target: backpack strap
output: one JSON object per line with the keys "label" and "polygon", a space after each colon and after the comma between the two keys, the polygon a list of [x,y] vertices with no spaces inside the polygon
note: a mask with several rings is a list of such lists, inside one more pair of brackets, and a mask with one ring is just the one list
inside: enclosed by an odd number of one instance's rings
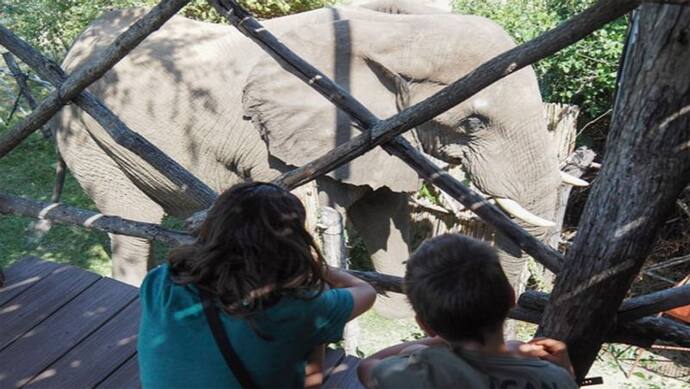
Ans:
{"label": "backpack strap", "polygon": [[217,306],[214,304],[212,295],[207,291],[201,288],[198,288],[202,303],[204,312],[214,338],[216,344],[221,352],[226,363],[242,387],[246,389],[254,389],[258,387],[245,367],[235,351],[221,322]]}

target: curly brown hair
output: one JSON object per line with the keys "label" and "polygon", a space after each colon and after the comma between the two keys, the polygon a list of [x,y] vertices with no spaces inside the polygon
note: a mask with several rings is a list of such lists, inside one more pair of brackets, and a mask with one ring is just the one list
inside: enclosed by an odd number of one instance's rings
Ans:
{"label": "curly brown hair", "polygon": [[307,299],[317,297],[324,289],[325,261],[317,248],[311,235],[305,228],[305,209],[298,198],[286,190],[274,184],[257,182],[237,184],[220,195],[210,210],[200,229],[195,244],[175,248],[168,257],[173,281],[179,284],[193,284],[216,295],[223,310],[232,315],[248,318],[254,314],[273,305],[284,295]]}

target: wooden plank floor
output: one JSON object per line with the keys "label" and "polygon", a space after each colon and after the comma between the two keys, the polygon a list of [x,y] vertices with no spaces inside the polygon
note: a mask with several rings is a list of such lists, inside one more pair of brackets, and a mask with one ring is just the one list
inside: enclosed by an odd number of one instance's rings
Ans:
{"label": "wooden plank floor", "polygon": [[[37,388],[136,388],[140,387],[136,352],[136,338],[139,319],[138,291],[135,287],[70,266],[43,261],[34,257],[27,257],[5,270],[5,285],[0,291],[0,388],[24,387]],[[357,357],[345,355],[341,350],[328,349],[325,364],[326,381],[323,388],[362,388],[356,376]]]}

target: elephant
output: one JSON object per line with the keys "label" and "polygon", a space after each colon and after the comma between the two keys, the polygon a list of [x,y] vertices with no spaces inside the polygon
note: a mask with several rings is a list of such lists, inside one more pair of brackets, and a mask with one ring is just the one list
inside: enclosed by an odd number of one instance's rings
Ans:
{"label": "elephant", "polygon": [[[218,192],[243,180],[270,180],[321,155],[360,133],[349,117],[281,66],[231,26],[212,24],[175,16],[138,46],[103,77],[88,88],[133,129]],[[288,46],[341,85],[379,117],[386,118],[432,95],[494,56],[516,45],[499,25],[480,17],[452,14],[401,1],[379,1],[360,8],[326,8],[264,21],[266,26]],[[504,207],[528,232],[541,239],[547,237],[556,206],[557,189],[561,182],[556,153],[549,136],[537,79],[532,68],[524,68],[488,87],[457,106],[404,135],[415,147],[445,162],[461,165],[472,185]],[[184,218],[203,207],[139,157],[113,141],[93,119],[73,105],[67,105],[52,121],[61,154],[71,171],[102,213],[150,223],[160,223],[166,215]],[[364,242],[377,271],[400,275],[411,248],[408,196],[420,188],[420,178],[407,164],[377,148],[317,180],[320,202],[343,211]],[[111,11],[93,22],[74,42],[62,64],[68,72],[101,54],[115,37],[146,12],[142,8]],[[152,264],[150,240],[111,234],[113,277],[138,285]],[[503,266],[512,284],[518,284],[527,260],[513,243],[499,234],[495,240]]]}

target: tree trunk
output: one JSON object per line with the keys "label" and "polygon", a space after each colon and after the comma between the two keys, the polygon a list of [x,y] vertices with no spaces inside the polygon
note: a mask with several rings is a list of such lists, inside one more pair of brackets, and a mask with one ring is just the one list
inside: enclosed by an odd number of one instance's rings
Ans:
{"label": "tree trunk", "polygon": [[616,312],[651,248],[658,231],[690,177],[690,66],[686,63],[690,43],[690,6],[645,4],[634,15],[629,44],[621,75],[611,129],[607,142],[608,148],[601,173],[591,193],[578,229],[578,235],[559,275],[542,323],[542,335],[566,340],[577,376],[583,378],[594,360],[607,333],[616,325],[615,318]]}

